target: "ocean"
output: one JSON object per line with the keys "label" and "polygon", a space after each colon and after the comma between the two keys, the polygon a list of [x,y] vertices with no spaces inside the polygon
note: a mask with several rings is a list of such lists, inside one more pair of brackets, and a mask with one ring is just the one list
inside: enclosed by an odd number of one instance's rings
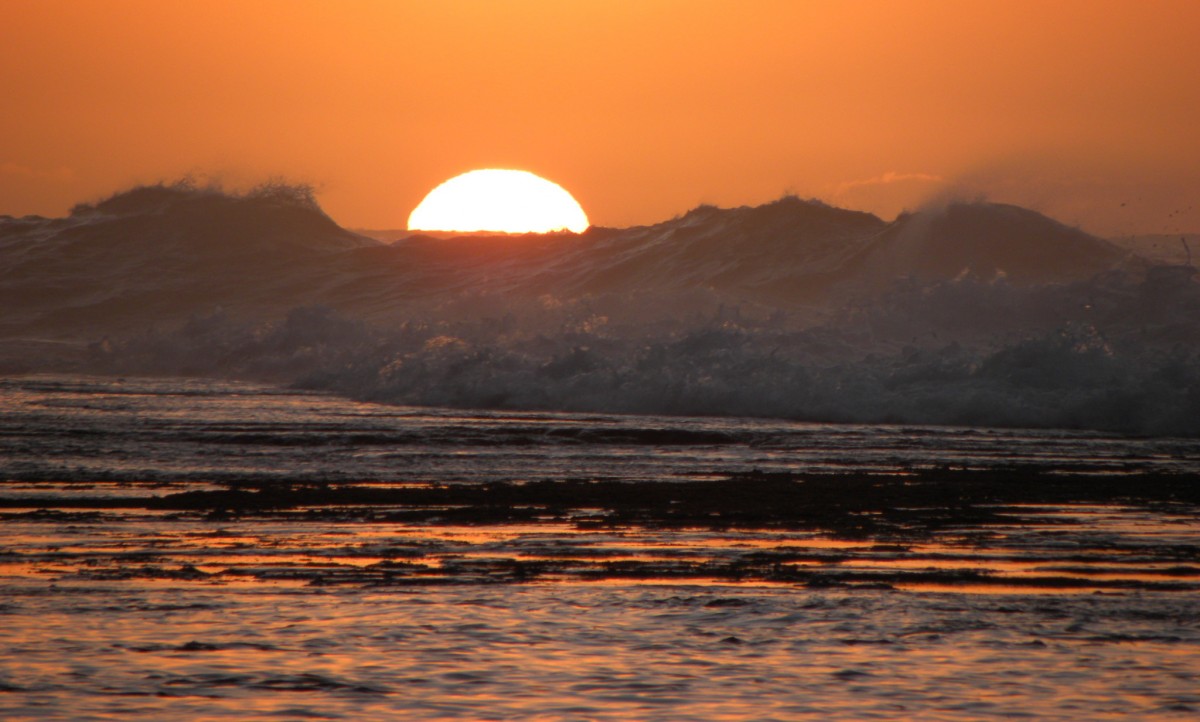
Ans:
{"label": "ocean", "polygon": [[33,374],[0,378],[0,718],[33,720],[316,719],[628,720],[633,719],[1193,719],[1200,709],[1200,440],[1076,431],[872,424],[823,424],[765,419],[433,408],[379,404],[265,384],[197,379]]}

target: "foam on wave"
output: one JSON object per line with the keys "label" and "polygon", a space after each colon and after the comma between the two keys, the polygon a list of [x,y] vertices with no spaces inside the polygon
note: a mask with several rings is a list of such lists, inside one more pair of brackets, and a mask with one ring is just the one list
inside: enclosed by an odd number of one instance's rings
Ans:
{"label": "foam on wave", "polygon": [[0,219],[0,334],[62,332],[98,341],[82,368],[128,373],[175,373],[254,377],[397,403],[507,408],[772,416],[812,420],[1089,428],[1151,434],[1200,434],[1200,285],[1191,266],[1154,266],[1087,234],[1025,209],[989,203],[954,204],[885,222],[874,216],[789,197],[753,209],[703,206],[662,224],[626,229],[592,229],[578,236],[411,238],[384,245],[340,228],[318,208],[309,189],[274,185],[239,195],[177,183],[131,190],[76,209],[65,219]]}

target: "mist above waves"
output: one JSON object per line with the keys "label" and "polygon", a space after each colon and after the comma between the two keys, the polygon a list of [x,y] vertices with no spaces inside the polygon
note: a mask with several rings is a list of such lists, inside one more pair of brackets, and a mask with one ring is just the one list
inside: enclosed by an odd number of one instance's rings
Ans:
{"label": "mist above waves", "polygon": [[338,227],[304,189],[275,185],[240,195],[176,184],[140,188],[76,209],[66,218],[0,218],[0,330],[9,371],[65,367],[86,371],[220,375],[270,379],[391,402],[464,406],[777,416],[818,420],[1092,428],[1156,434],[1200,434],[1200,286],[1190,265],[1161,265],[1024,208],[980,202],[948,204],[884,221],[872,215],[789,197],[762,206],[724,209],[704,206],[658,225],[622,229],[594,228],[583,234],[443,238],[415,235],[386,244]]}

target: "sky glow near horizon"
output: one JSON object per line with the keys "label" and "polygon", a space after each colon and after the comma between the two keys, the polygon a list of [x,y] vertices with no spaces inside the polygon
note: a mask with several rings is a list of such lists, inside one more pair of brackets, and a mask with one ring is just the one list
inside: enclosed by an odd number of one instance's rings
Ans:
{"label": "sky glow near horizon", "polygon": [[727,2],[649,0],[643,3],[519,1],[501,4],[449,0],[437,4],[191,1],[176,3],[0,0],[8,21],[0,29],[0,83],[9,112],[0,115],[0,213],[53,215],[129,186],[193,174],[240,187],[278,176],[315,185],[322,206],[345,227],[400,228],[428,190],[468,168],[522,168],[552,179],[571,192],[599,226],[657,223],[704,202],[725,206],[760,204],[788,192],[889,217],[935,198],[980,196],[1030,207],[1102,235],[1200,232],[1200,83],[1194,83],[1200,4],[1189,0],[1032,2],[1028,0],[808,2],[760,0],[752,11]]}

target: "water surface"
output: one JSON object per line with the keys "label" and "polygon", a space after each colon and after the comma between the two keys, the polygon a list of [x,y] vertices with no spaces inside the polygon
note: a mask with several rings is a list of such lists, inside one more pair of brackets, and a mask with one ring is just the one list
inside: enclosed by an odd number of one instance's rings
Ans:
{"label": "water surface", "polygon": [[7,719],[822,719],[1192,719],[1200,707],[1200,526],[1193,504],[1165,499],[1022,505],[1007,499],[988,515],[853,534],[825,526],[629,523],[577,509],[514,521],[406,520],[404,509],[354,505],[247,509],[153,508],[144,501],[235,488],[389,489],[450,485],[620,482],[635,485],[747,479],[771,475],[831,475],[830,485],[861,471],[897,477],[961,466],[1024,478],[1140,479],[1200,471],[1200,445],[1187,439],[1138,439],[1087,433],[930,427],[816,425],[764,420],[486,412],[388,407],[250,384],[189,380],[33,376],[0,380],[0,717]]}

